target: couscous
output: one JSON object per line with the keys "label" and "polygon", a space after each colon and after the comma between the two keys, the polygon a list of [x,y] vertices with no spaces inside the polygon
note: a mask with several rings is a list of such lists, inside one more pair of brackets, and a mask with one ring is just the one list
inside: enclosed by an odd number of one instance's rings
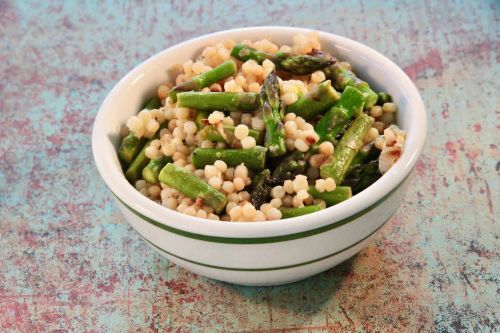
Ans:
{"label": "couscous", "polygon": [[323,51],[317,35],[295,35],[292,45],[278,45],[267,39],[255,41],[244,40],[237,43],[229,39],[206,47],[197,57],[178,66],[174,82],[166,82],[158,87],[156,96],[152,97],[138,114],[129,118],[121,133],[123,139],[117,152],[128,181],[145,196],[168,208],[188,215],[214,220],[244,222],[277,220],[312,213],[346,200],[371,185],[396,162],[403,150],[405,134],[395,123],[398,108],[388,93],[372,91],[368,83],[358,78],[349,64]]}

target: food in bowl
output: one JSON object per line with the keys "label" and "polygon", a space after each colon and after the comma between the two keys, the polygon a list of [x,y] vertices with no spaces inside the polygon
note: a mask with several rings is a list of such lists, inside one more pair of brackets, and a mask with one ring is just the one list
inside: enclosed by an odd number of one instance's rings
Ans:
{"label": "food in bowl", "polygon": [[359,79],[350,65],[321,50],[321,44],[317,35],[295,35],[292,45],[277,45],[266,39],[253,42],[225,40],[205,48],[197,58],[181,64],[174,82],[166,82],[158,87],[156,96],[152,97],[138,114],[129,118],[122,131],[123,140],[117,152],[127,179],[138,191],[164,206],[191,216],[224,221],[261,221],[282,219],[312,213],[346,200],[370,186],[397,161],[403,149],[406,134],[395,124],[397,107],[386,92],[375,93],[368,83]]}

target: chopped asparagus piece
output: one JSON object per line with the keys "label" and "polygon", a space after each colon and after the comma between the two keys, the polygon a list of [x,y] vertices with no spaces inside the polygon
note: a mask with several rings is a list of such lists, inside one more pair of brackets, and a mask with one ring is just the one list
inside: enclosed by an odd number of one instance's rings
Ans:
{"label": "chopped asparagus piece", "polygon": [[276,74],[273,70],[266,78],[260,93],[260,97],[262,113],[266,128],[265,145],[269,150],[269,156],[274,157],[284,155],[286,152],[285,139],[285,131],[282,121],[284,114],[284,110],[280,98],[280,85]]}
{"label": "chopped asparagus piece", "polygon": [[140,152],[147,140],[146,138],[137,138],[132,132],[123,139],[121,144],[118,150],[118,154],[119,158],[123,165],[128,166]]}
{"label": "chopped asparagus piece", "polygon": [[144,167],[146,167],[150,160],[146,157],[145,152],[146,149],[154,139],[148,139],[145,144],[138,155],[137,155],[133,161],[127,169],[125,173],[125,177],[133,186],[139,178],[141,174]]}
{"label": "chopped asparagus piece", "polygon": [[320,199],[325,201],[326,205],[329,207],[339,203],[348,199],[352,197],[351,187],[347,186],[337,186],[334,191],[328,191],[320,192],[316,190],[315,186],[311,185],[308,192],[316,199]]}
{"label": "chopped asparagus piece", "polygon": [[261,205],[265,203],[269,194],[270,188],[271,188],[270,183],[270,169],[264,169],[254,178],[253,183],[251,194],[251,201],[254,206],[259,209]]}
{"label": "chopped asparagus piece", "polygon": [[373,160],[378,158],[380,154],[380,150],[374,146],[374,143],[372,142],[361,147],[358,153],[355,157],[351,163],[351,168],[360,164],[362,164]]}
{"label": "chopped asparagus piece", "polygon": [[213,92],[209,93],[195,92],[184,92],[177,94],[177,106],[193,108],[199,110],[214,111],[212,110],[231,111],[252,111],[258,108],[259,104],[259,95],[256,93],[244,93],[222,92]]}
{"label": "chopped asparagus piece", "polygon": [[236,72],[237,67],[234,61],[228,60],[214,68],[204,73],[198,75],[194,77],[190,80],[176,86],[170,91],[169,95],[172,101],[172,102],[176,102],[178,93],[188,91],[199,91],[204,88],[225,78],[230,76]]}
{"label": "chopped asparagus piece", "polygon": [[378,160],[372,160],[365,164],[360,164],[355,166],[351,166],[348,171],[347,175],[342,184],[344,185],[351,186],[353,194],[356,194],[362,191],[372,184],[382,176],[378,168]]}
{"label": "chopped asparagus piece", "polygon": [[230,55],[244,62],[249,60],[253,60],[261,64],[265,59],[270,60],[278,64],[280,59],[287,56],[283,53],[278,53],[277,56],[273,55],[273,54],[262,51],[256,49],[243,44],[238,44],[233,47]]}
{"label": "chopped asparagus piece", "polygon": [[344,89],[337,104],[327,111],[317,124],[315,128],[316,133],[320,136],[320,143],[326,140],[333,142],[336,136],[350,119],[360,113],[363,109],[364,97],[362,93],[357,89],[349,86]]}
{"label": "chopped asparagus piece", "polygon": [[305,172],[306,168],[306,163],[305,154],[299,151],[295,151],[287,156],[285,156],[275,168],[270,179],[271,185],[275,186],[282,184],[285,180],[292,179],[295,175],[300,174]]}
{"label": "chopped asparagus piece", "polygon": [[331,162],[323,165],[320,169],[321,177],[325,179],[329,177],[333,178],[336,184],[341,184],[350,165],[362,144],[364,137],[370,128],[373,122],[373,118],[367,115],[362,113],[356,119],[343,136],[336,147]]}
{"label": "chopped asparagus piece", "polygon": [[142,173],[143,179],[149,183],[157,183],[159,174],[163,167],[168,163],[172,163],[173,161],[171,157],[167,156],[160,156],[162,157],[155,158],[150,160],[148,164],[142,171]]}
{"label": "chopped asparagus piece", "polygon": [[265,168],[266,153],[267,149],[261,146],[257,146],[250,149],[227,149],[205,148],[196,148],[192,154],[192,163],[197,169],[202,168],[206,165],[212,164],[217,160],[223,160],[229,166],[236,166],[242,163],[244,163],[246,167],[256,170],[261,170]]}
{"label": "chopped asparagus piece", "polygon": [[326,59],[309,55],[294,55],[286,58],[280,62],[280,67],[289,72],[300,75],[309,74],[333,64],[333,61]]}
{"label": "chopped asparagus piece", "polygon": [[348,86],[352,86],[356,88],[364,94],[365,98],[365,109],[368,109],[374,105],[377,101],[378,97],[376,93],[369,87],[368,83],[361,80],[351,71],[343,67],[339,63],[335,63],[327,68],[325,71],[327,78],[331,79],[333,84],[336,89],[340,90],[344,90]]}
{"label": "chopped asparagus piece", "polygon": [[316,205],[312,205],[300,207],[280,207],[279,210],[281,211],[282,215],[282,219],[295,217],[312,213],[319,211],[325,208],[318,204]]}
{"label": "chopped asparagus piece", "polygon": [[195,199],[201,198],[205,204],[213,208],[216,213],[220,213],[224,208],[227,202],[226,196],[207,183],[185,169],[178,167],[171,163],[169,163],[160,171],[159,178],[160,182],[165,184],[177,190],[190,198]]}
{"label": "chopped asparagus piece", "polygon": [[334,105],[341,95],[332,87],[330,79],[321,83],[311,92],[301,97],[294,103],[285,108],[287,113],[294,113],[297,115],[302,117],[307,120],[310,119]]}

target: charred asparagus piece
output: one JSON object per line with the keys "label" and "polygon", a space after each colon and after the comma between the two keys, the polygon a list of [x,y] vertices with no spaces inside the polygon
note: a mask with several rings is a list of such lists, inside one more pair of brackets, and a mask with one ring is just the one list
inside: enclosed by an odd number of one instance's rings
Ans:
{"label": "charred asparagus piece", "polygon": [[258,174],[253,181],[253,187],[251,193],[251,201],[254,206],[258,209],[261,205],[265,203],[269,194],[271,188],[270,181],[271,174],[269,169],[264,169]]}

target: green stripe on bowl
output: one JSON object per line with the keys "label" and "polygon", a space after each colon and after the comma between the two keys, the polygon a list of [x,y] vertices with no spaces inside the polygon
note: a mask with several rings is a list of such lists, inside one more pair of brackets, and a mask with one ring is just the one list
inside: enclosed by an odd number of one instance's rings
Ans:
{"label": "green stripe on bowl", "polygon": [[266,271],[270,271],[288,269],[306,265],[321,261],[342,253],[354,247],[370,237],[376,233],[379,229],[383,227],[390,218],[389,217],[384,223],[369,234],[360,240],[355,243],[348,246],[340,250],[330,254],[315,259],[300,263],[290,265],[273,267],[259,268],[243,268],[227,267],[219,266],[203,263],[188,259],[172,253],[162,248],[148,240],[143,236],[139,232],[140,237],[152,246],[158,250],[169,255],[187,262],[209,268],[231,271],[253,272]]}
{"label": "green stripe on bowl", "polygon": [[369,212],[390,198],[390,196],[402,186],[411,173],[403,180],[403,181],[390,192],[378,201],[365,209],[344,219],[332,223],[318,228],[296,233],[286,235],[266,237],[246,238],[237,238],[214,236],[199,234],[194,233],[174,228],[152,219],[138,212],[129,206],[115,194],[114,195],[124,206],[137,216],[159,228],[172,233],[189,238],[210,242],[232,244],[254,244],[273,243],[286,241],[303,238],[322,233],[341,226],[350,222]]}

